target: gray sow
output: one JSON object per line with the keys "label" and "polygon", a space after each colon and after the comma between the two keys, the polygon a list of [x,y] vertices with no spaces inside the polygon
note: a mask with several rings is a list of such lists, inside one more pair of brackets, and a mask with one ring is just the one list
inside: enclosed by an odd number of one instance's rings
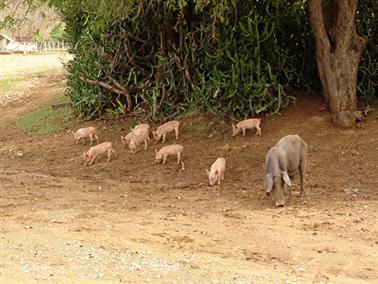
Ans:
{"label": "gray sow", "polygon": [[[308,150],[307,144],[297,135],[287,135],[280,139],[275,146],[272,147],[269,151],[266,158],[266,175],[264,185],[264,189],[268,195],[270,195],[276,206],[284,206],[290,197],[292,184],[291,180],[298,172],[300,176],[300,189],[301,191],[300,196],[304,196],[304,178],[307,166]],[[285,184],[289,187],[287,194],[284,188]]]}

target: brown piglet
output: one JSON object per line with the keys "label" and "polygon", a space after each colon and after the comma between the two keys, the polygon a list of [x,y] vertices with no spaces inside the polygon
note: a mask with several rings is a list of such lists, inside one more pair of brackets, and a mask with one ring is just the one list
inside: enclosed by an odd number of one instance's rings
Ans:
{"label": "brown piglet", "polygon": [[182,145],[176,144],[171,144],[173,145],[168,145],[161,148],[159,151],[155,150],[156,155],[155,158],[155,163],[159,163],[163,161],[163,164],[165,164],[168,156],[172,156],[177,155],[177,164],[180,164],[181,160],[181,158],[184,148]]}
{"label": "brown piglet", "polygon": [[173,120],[175,121],[171,121],[167,122],[159,127],[158,127],[156,131],[152,131],[153,135],[153,137],[158,143],[160,140],[162,136],[163,138],[163,143],[165,143],[165,140],[167,133],[174,131],[175,131],[176,139],[177,141],[179,137],[179,129],[180,123],[181,122]]}
{"label": "brown piglet", "polygon": [[226,167],[226,159],[225,159],[222,157],[220,157],[213,163],[209,172],[206,168],[206,174],[208,175],[209,179],[209,184],[212,185],[213,185],[217,182],[218,186],[219,185],[221,184],[221,180],[223,181],[224,179],[224,175]]}
{"label": "brown piglet", "polygon": [[77,145],[82,138],[84,142],[83,144],[85,145],[86,140],[84,139],[89,138],[90,142],[90,146],[92,146],[93,141],[95,138],[98,145],[99,141],[99,138],[94,127],[88,127],[84,128],[81,128],[76,131],[76,132],[71,131],[69,132],[73,135],[75,143],[76,143]]}
{"label": "brown piglet", "polygon": [[130,136],[129,137],[129,147],[131,151],[135,153],[137,149],[138,146],[144,143],[144,150],[146,151],[148,147],[148,140],[149,142],[148,134],[148,130],[144,128],[140,128],[132,131]]}
{"label": "brown piglet", "polygon": [[246,129],[251,129],[255,128],[257,129],[256,136],[261,135],[261,130],[260,126],[261,120],[259,119],[248,119],[241,121],[235,125],[232,125],[232,136],[236,136],[237,135],[242,131],[242,135],[245,136]]}
{"label": "brown piglet", "polygon": [[115,155],[115,151],[112,146],[112,142],[104,142],[92,147],[86,152],[83,152],[84,159],[85,161],[85,165],[88,166],[92,165],[95,161],[98,155],[101,155],[107,153],[108,158],[107,159],[108,163],[110,160],[112,155]]}

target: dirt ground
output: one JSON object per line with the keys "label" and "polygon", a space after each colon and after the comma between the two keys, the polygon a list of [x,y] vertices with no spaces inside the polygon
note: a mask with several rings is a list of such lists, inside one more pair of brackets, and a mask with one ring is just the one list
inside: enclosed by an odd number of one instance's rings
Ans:
{"label": "dirt ground", "polygon": [[29,54],[25,55],[15,54],[0,55],[0,79],[5,77],[14,76],[21,76],[26,74],[42,72],[47,70],[51,70],[62,67],[62,62],[66,62],[72,57],[66,53],[48,53],[46,54]]}
{"label": "dirt ground", "polygon": [[[147,151],[132,154],[121,146],[119,137],[127,132],[129,120],[109,121],[98,120],[82,123],[72,128],[88,125],[96,126],[101,140],[114,142],[118,157],[109,163],[103,158],[91,167],[84,167],[81,154],[88,146],[74,144],[71,135],[65,131],[32,137],[16,127],[14,119],[27,112],[54,101],[54,90],[59,90],[60,74],[40,76],[39,83],[33,85],[28,98],[0,107],[0,130],[0,283],[291,283],[377,283],[378,275],[378,122],[378,112],[371,112],[363,128],[344,130],[332,126],[328,112],[320,112],[321,101],[317,98],[300,99],[280,116],[264,117],[262,121],[262,137],[256,137],[250,131],[246,137],[231,137],[231,126],[224,131],[212,131],[218,128],[202,119],[190,118],[184,120],[184,127],[179,141],[185,148],[184,153],[185,171],[181,174],[173,158],[165,165],[154,165],[154,142]],[[292,198],[285,208],[276,208],[262,190],[265,156],[270,147],[286,134],[298,134],[309,144],[309,167],[306,179],[306,197],[299,199],[298,182],[296,178]],[[220,186],[208,187],[205,169],[220,155],[227,159],[226,181]],[[175,141],[170,134],[168,143]]]}

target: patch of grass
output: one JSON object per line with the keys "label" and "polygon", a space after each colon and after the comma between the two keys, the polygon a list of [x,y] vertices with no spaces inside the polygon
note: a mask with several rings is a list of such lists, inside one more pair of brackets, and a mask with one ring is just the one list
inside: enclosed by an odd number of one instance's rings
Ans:
{"label": "patch of grass", "polygon": [[72,112],[71,108],[64,107],[54,110],[49,106],[45,106],[27,114],[19,119],[16,123],[18,127],[24,130],[29,133],[34,134],[45,134],[51,132],[60,131],[76,123],[77,123],[77,118],[75,118]]}
{"label": "patch of grass", "polygon": [[5,95],[9,93],[17,87],[17,85],[27,80],[27,78],[23,77],[14,77],[12,78],[1,79],[0,82],[0,95]]}

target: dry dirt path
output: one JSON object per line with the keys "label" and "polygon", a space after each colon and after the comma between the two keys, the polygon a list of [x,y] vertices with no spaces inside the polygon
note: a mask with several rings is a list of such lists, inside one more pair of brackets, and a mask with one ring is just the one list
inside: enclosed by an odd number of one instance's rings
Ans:
{"label": "dry dirt path", "polygon": [[[263,136],[256,138],[250,133],[245,137],[231,137],[229,133],[202,133],[200,119],[187,119],[180,141],[185,147],[186,172],[179,174],[175,164],[171,159],[166,166],[154,164],[154,145],[147,150],[133,155],[121,147],[118,137],[128,129],[126,121],[94,121],[81,124],[96,126],[102,141],[114,141],[118,156],[110,164],[101,158],[95,166],[84,168],[80,154],[87,146],[75,145],[66,131],[39,136],[29,136],[15,126],[15,117],[53,100],[59,76],[45,76],[33,87],[27,100],[16,102],[0,108],[0,283],[261,283],[376,283],[378,276],[378,183],[377,179],[378,157],[378,132],[377,113],[372,113],[363,129],[341,130],[330,125],[328,114],[318,111],[320,101],[313,99],[303,99],[280,116],[264,118],[262,125]],[[309,144],[310,162],[306,185],[307,195],[303,200],[296,190],[289,204],[283,208],[274,208],[261,190],[264,174],[263,163],[267,151],[282,135],[297,133]],[[209,187],[206,182],[205,170],[220,154],[228,160],[225,185]],[[15,155],[17,149],[25,153],[21,158]]]}

